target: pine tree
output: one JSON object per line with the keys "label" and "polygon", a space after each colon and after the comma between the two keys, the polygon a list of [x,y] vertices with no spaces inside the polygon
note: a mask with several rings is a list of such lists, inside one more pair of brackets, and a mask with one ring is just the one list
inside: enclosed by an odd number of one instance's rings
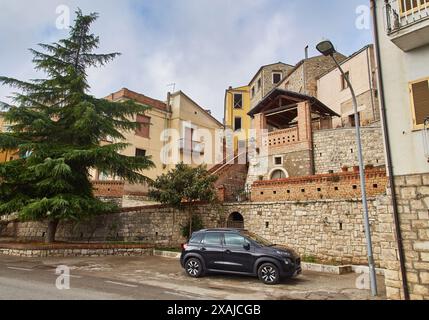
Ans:
{"label": "pine tree", "polygon": [[[154,166],[149,157],[129,157],[119,154],[126,146],[122,132],[140,129],[139,124],[134,121],[136,114],[144,114],[148,107],[129,102],[118,103],[96,98],[88,93],[90,88],[87,79],[87,69],[91,67],[100,67],[117,57],[120,53],[100,54],[93,53],[99,47],[99,38],[90,32],[90,28],[99,15],[95,13],[84,15],[78,9],[74,25],[70,30],[69,37],[52,44],[39,44],[41,51],[32,50],[35,69],[44,73],[45,78],[33,80],[27,82],[0,76],[0,83],[16,88],[20,93],[14,93],[14,105],[5,115],[5,120],[11,124],[11,132],[0,134],[0,150],[19,150],[21,159],[0,165],[0,216],[17,213],[20,219],[25,220],[48,221],[48,230],[45,241],[54,242],[58,222],[80,220],[94,215],[112,212],[116,207],[112,204],[103,202],[95,197],[89,175],[89,171],[94,168],[124,179],[131,183],[140,183],[149,181],[141,172]],[[113,138],[117,143],[101,146],[99,142],[108,137]]]}

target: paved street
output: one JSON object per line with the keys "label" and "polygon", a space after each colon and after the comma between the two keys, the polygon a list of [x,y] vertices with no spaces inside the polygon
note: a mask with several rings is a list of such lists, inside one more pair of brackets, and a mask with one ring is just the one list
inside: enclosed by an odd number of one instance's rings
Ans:
{"label": "paved street", "polygon": [[[30,299],[34,300],[57,299],[94,299],[142,299],[159,300],[238,299],[243,300],[266,299],[318,299],[322,300],[333,299],[370,299],[368,291],[356,289],[356,280],[359,275],[353,274],[341,276],[306,272],[297,279],[286,281],[277,286],[264,286],[255,278],[211,275],[201,279],[191,279],[187,277],[175,259],[155,257],[114,257],[92,258],[61,258],[35,259],[0,256],[0,299]],[[55,270],[58,265],[66,265],[71,268],[70,290],[58,290],[55,285],[57,277]],[[384,281],[381,276],[379,282],[381,287]],[[384,286],[381,291],[383,299],[384,293]]]}

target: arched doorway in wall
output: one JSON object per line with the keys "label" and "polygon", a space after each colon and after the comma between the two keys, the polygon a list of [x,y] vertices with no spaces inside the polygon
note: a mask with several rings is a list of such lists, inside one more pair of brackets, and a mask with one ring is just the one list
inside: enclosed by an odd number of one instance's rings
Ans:
{"label": "arched doorway in wall", "polygon": [[231,213],[227,221],[227,227],[229,228],[240,229],[244,229],[244,219],[242,215],[238,212],[233,212],[235,213]]}
{"label": "arched doorway in wall", "polygon": [[281,168],[276,168],[271,171],[269,176],[270,178],[270,180],[277,180],[289,178],[289,174],[288,173],[285,169]]}

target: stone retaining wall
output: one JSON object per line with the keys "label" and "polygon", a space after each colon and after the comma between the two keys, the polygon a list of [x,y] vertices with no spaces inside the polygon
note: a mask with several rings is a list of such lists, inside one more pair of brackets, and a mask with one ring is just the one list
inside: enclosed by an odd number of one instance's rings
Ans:
{"label": "stone retaining wall", "polygon": [[[311,256],[323,261],[347,264],[366,264],[366,255],[365,236],[363,226],[361,201],[356,199],[347,201],[339,200],[328,200],[296,202],[245,203],[226,204],[218,208],[201,205],[195,206],[194,211],[201,215],[205,228],[226,227],[226,221],[230,214],[238,212],[243,216],[245,228],[267,238],[275,243],[291,246],[304,256]],[[100,217],[88,223],[72,224],[60,224],[56,240],[65,241],[119,241],[148,243],[168,247],[177,247],[187,240],[181,236],[181,226],[186,225],[188,221],[188,214],[160,206],[147,207],[130,209],[121,213]],[[46,224],[29,222],[23,223],[14,222],[8,225],[2,236],[23,239],[41,241],[46,231]],[[369,199],[374,246],[375,258],[379,266],[383,265],[382,253],[392,249],[388,243],[384,247],[380,247],[380,232],[385,228],[391,228],[390,224],[386,226],[379,218],[379,207],[380,199]]]}
{"label": "stone retaining wall", "polygon": [[143,248],[123,249],[119,248],[105,249],[49,249],[45,250],[39,249],[40,250],[24,249],[14,249],[0,248],[0,254],[12,256],[23,257],[89,257],[112,256],[140,256],[153,255],[153,248]]}

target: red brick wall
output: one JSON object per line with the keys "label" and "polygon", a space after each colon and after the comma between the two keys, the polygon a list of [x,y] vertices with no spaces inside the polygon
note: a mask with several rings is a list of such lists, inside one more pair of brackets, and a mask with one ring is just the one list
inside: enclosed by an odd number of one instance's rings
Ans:
{"label": "red brick wall", "polygon": [[124,184],[126,184],[122,181],[93,181],[94,193],[95,196],[100,197],[122,197],[124,194]]}
{"label": "red brick wall", "polygon": [[[344,173],[328,174],[269,181],[256,181],[253,185],[251,199],[254,202],[283,201],[298,201],[328,199],[355,199],[361,197],[360,179],[358,172],[348,172]],[[366,185],[367,195],[371,197],[386,193],[387,183],[386,170],[382,169],[366,170]]]}

